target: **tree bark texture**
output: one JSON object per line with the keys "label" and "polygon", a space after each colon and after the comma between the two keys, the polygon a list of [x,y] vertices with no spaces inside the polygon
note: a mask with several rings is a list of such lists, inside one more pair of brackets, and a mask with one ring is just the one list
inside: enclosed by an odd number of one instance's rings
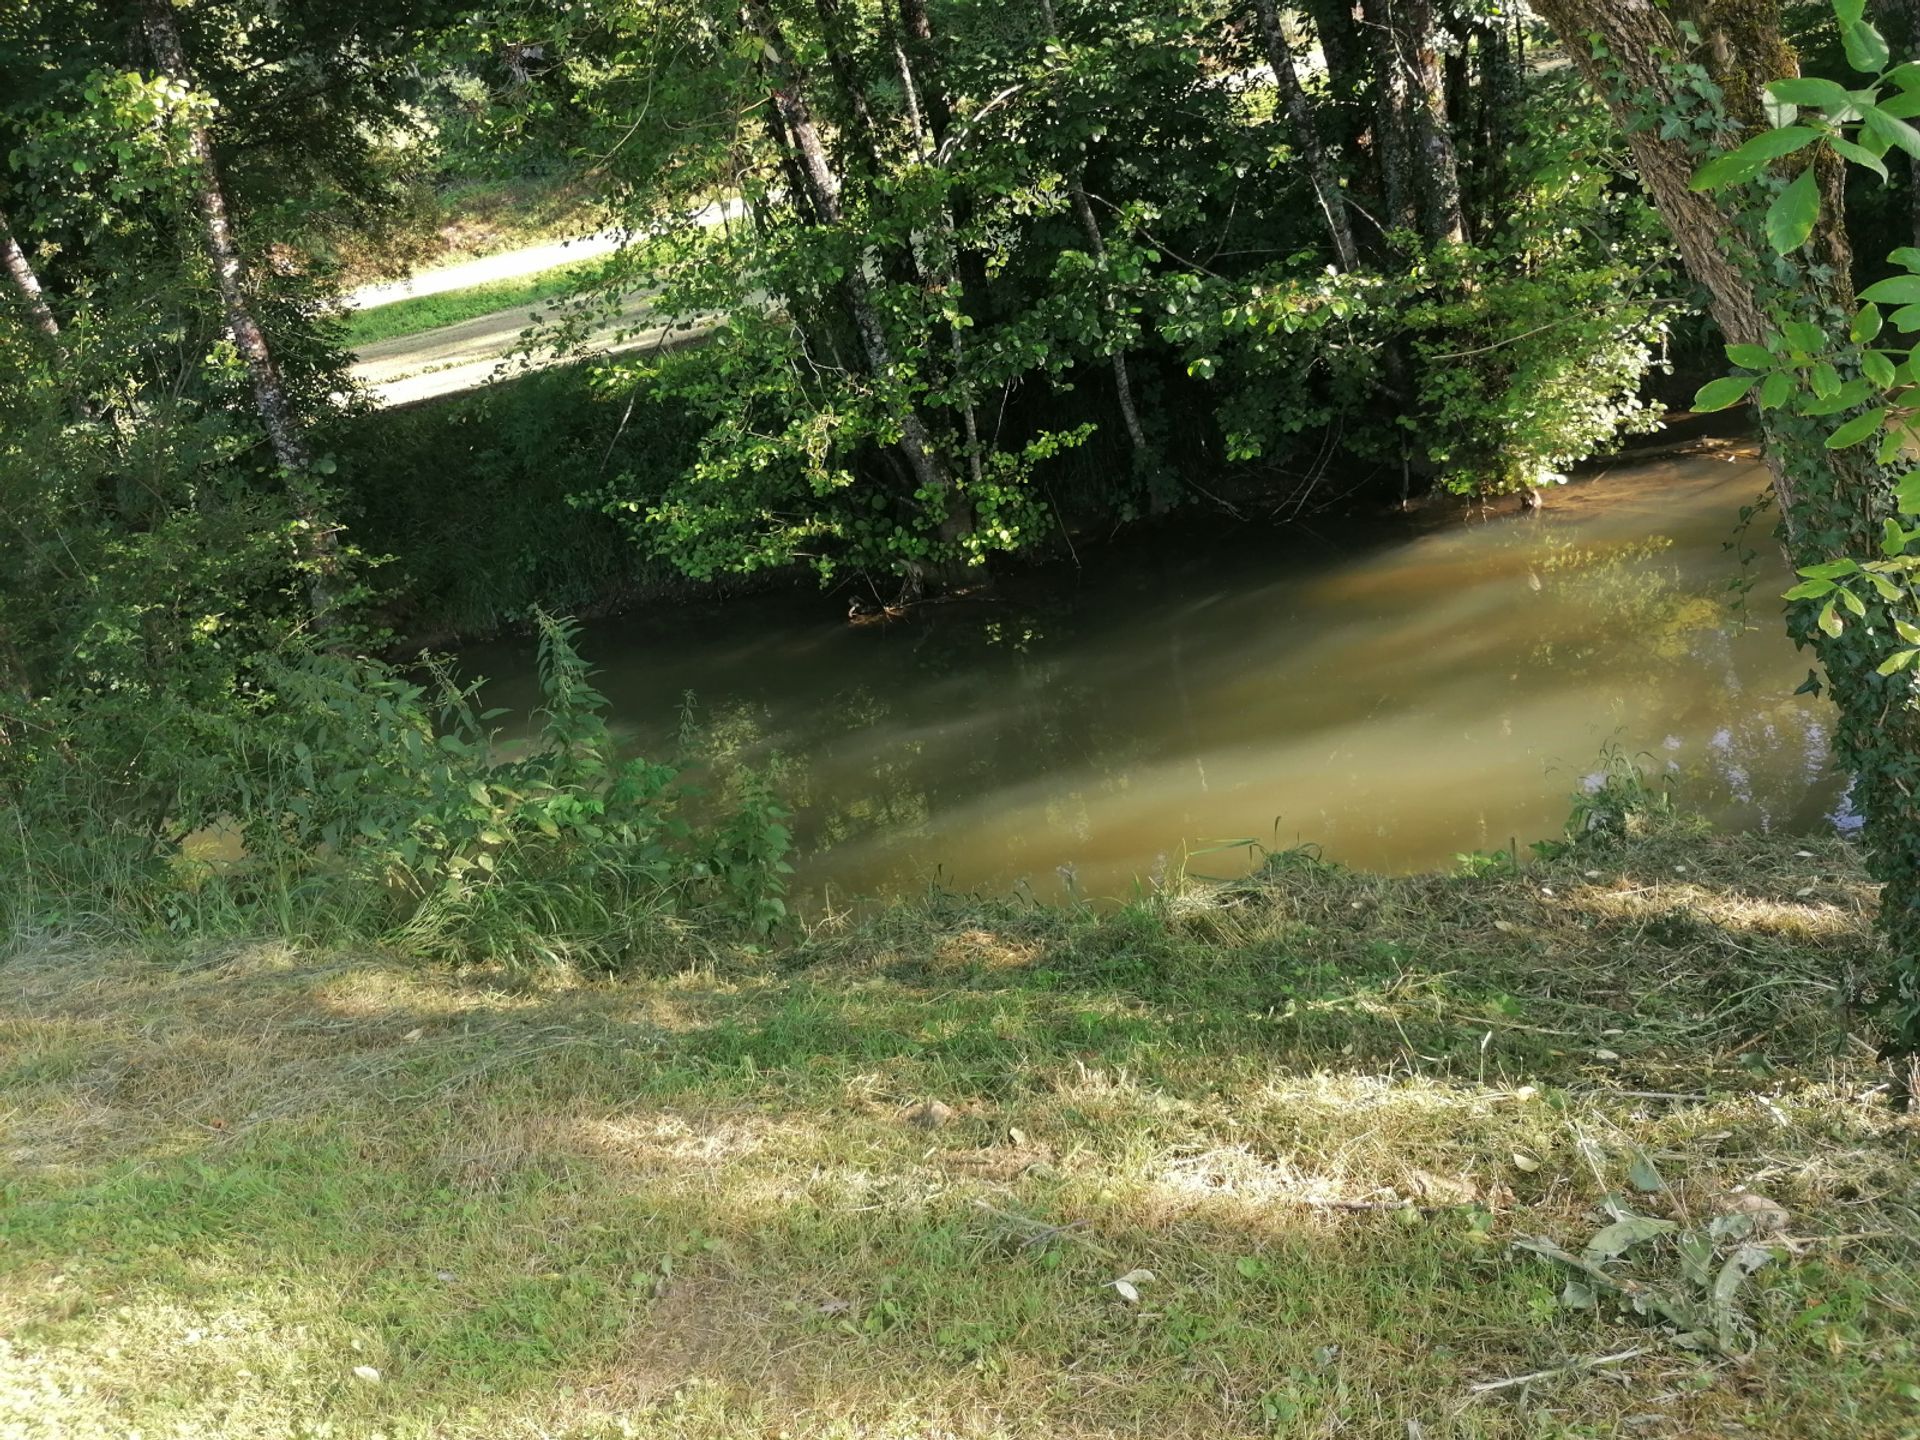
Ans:
{"label": "tree bark texture", "polygon": [[[1714,0],[1689,15],[1703,41],[1697,51],[1680,32],[1673,13],[1654,0],[1533,0],[1534,8],[1556,30],[1572,59],[1616,116],[1646,186],[1693,277],[1709,291],[1713,314],[1729,342],[1764,343],[1782,319],[1804,321],[1841,334],[1854,307],[1837,185],[1829,190],[1812,245],[1820,264],[1781,274],[1764,236],[1764,195],[1751,186],[1708,195],[1689,190],[1689,177],[1707,155],[1687,147],[1685,124],[1669,139],[1659,123],[1668,114],[1691,120],[1708,101],[1677,84],[1676,61],[1702,60],[1725,92],[1724,115],[1736,122],[1720,148],[1737,143],[1760,118],[1759,100],[1767,81],[1797,73],[1797,59],[1781,36],[1777,4],[1762,0]],[[1836,753],[1854,775],[1854,802],[1864,817],[1871,872],[1884,883],[1879,924],[1894,956],[1894,972],[1886,992],[1890,1055],[1920,1053],[1920,712],[1906,678],[1877,675],[1891,632],[1890,618],[1869,591],[1868,614],[1833,638],[1813,628],[1804,603],[1789,613],[1789,631],[1819,655],[1838,714]],[[1784,408],[1762,414],[1764,450],[1791,560],[1797,565],[1876,554],[1880,522],[1890,515],[1894,473],[1875,464],[1867,447],[1829,452],[1823,437],[1846,416],[1805,417]],[[1840,364],[1858,368],[1843,347]]]}
{"label": "tree bark texture", "polygon": [[[743,13],[761,44],[776,87],[772,99],[793,145],[797,169],[813,210],[823,225],[838,226],[844,222],[840,180],[831,167],[805,90],[806,76],[792,60],[777,22],[761,0],[752,0]],[[931,431],[918,411],[908,406],[899,416],[900,444],[917,486],[928,494],[945,496],[945,513],[938,532],[942,541],[954,541],[967,532],[970,519],[954,490],[953,481],[939,455]],[[850,266],[844,284],[849,309],[871,372],[878,378],[890,374],[895,362],[882,320],[859,263]]]}
{"label": "tree bark texture", "polygon": [[[247,289],[247,280],[211,138],[204,126],[195,122],[189,129],[189,149],[198,172],[195,188],[203,248],[214,276],[229,332],[249,374],[257,412],[285,479],[300,525],[302,558],[308,566],[310,600],[317,621],[326,621],[336,605],[341,568],[337,527],[321,514],[310,484],[311,455],[302,426],[293,412],[268,342],[253,312]],[[193,73],[186,56],[170,0],[143,0],[143,27],[160,72],[183,87],[194,89]]]}
{"label": "tree bark texture", "polygon": [[57,358],[66,364],[66,354],[60,326],[45,296],[32,265],[18,244],[6,214],[0,211],[0,261],[34,325],[52,342]]}
{"label": "tree bark texture", "polygon": [[[1136,461],[1149,455],[1149,446],[1136,406],[1126,348],[1117,345],[1108,358],[1114,378],[1117,403]],[[1084,186],[1084,161],[1076,160],[1071,167],[1067,179],[1071,207],[1094,260],[1104,270],[1107,252],[1102,231]],[[1047,37],[1057,43],[1061,36],[1051,0],[1039,0]],[[1111,295],[1103,296],[1103,310],[1112,316],[1115,310]]]}
{"label": "tree bark texture", "polygon": [[1344,197],[1333,164],[1320,135],[1314,113],[1298,75],[1297,68],[1281,24],[1275,0],[1255,0],[1265,49],[1276,80],[1277,91],[1292,135],[1324,215],[1338,268],[1345,273],[1359,269],[1359,256]]}
{"label": "tree bark texture", "polygon": [[1362,0],[1364,25],[1367,31],[1374,71],[1374,146],[1384,202],[1383,229],[1419,229],[1417,202],[1419,188],[1413,150],[1413,106],[1408,74],[1403,64],[1394,19],[1393,0]]}

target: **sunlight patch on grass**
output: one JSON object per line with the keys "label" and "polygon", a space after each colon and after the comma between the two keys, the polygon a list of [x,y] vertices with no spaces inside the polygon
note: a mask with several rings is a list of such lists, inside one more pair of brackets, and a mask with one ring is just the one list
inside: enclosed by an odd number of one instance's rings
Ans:
{"label": "sunlight patch on grass", "polygon": [[[1033,1437],[1344,1435],[1509,1440],[1588,1434],[1888,1435],[1916,1422],[1920,1132],[1893,1112],[1830,981],[1873,952],[1866,924],[1832,899],[1833,928],[1761,925],[1738,932],[1649,929],[1672,911],[1803,904],[1791,852],[1762,841],[1631,853],[1522,876],[1381,880],[1318,866],[1110,917],[936,898],[779,955],[669,956],[660,975],[528,985],[267,945],[221,952],[20,954],[0,965],[0,1144],[7,1207],[0,1252],[0,1429],[30,1440],[111,1435],[481,1437]],[[1577,1251],[1617,1206],[1700,1229],[1745,1197],[1781,1207],[1787,1228],[1737,1298],[1757,1349],[1741,1364],[1688,1352],[1620,1305],[1568,1309],[1565,1273],[1512,1242],[1543,1234]],[[1637,1284],[1678,1284],[1678,1252],[1659,1238],[1621,1265]],[[1648,911],[1601,911],[1586,902],[1653,874]],[[1474,1382],[1562,1367],[1551,1379],[1475,1399]],[[1853,887],[1836,850],[1812,868]]]}

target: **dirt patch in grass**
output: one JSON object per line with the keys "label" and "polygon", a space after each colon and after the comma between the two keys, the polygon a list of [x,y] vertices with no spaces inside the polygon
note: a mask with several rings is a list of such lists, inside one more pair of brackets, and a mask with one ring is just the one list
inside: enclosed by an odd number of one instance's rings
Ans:
{"label": "dirt patch in grass", "polygon": [[[1920,1199],[1914,1122],[1892,1112],[1851,998],[1874,974],[1869,888],[1843,845],[1668,836],[1511,875],[1383,880],[1284,857],[1258,882],[1105,914],[935,899],[759,956],[677,952],[656,974],[538,989],[274,944],[158,955],[22,947],[1,966],[0,1431],[15,1435],[428,1436],[1244,1436],[1905,1435],[1920,1421]],[[1594,1265],[1618,1290],[1537,1249],[1541,1239],[1577,1259],[1625,1215],[1642,1236]]]}

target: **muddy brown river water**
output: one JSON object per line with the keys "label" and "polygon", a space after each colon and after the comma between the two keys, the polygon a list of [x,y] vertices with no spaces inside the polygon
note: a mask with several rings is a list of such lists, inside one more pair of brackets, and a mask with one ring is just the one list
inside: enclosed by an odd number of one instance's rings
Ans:
{"label": "muddy brown river water", "polygon": [[[1795,694],[1811,663],[1783,636],[1778,595],[1789,582],[1764,517],[1734,546],[1740,510],[1765,489],[1757,462],[1715,455],[1621,467],[1550,494],[1544,511],[1422,527],[1397,521],[1325,528],[1178,529],[1081,554],[1087,568],[1015,578],[992,600],[923,607],[896,624],[854,627],[837,620],[847,596],[784,597],[595,623],[583,638],[624,739],[646,754],[667,751],[689,692],[712,736],[741,755],[777,766],[795,807],[801,900],[886,895],[936,883],[956,890],[1115,897],[1181,864],[1208,875],[1245,871],[1265,848],[1314,843],[1328,859],[1397,872],[1447,865],[1459,854],[1554,836],[1609,752],[1630,757],[1721,826],[1810,830],[1847,822],[1844,779],[1829,765],[1826,703]],[[503,642],[469,650],[462,664],[492,678],[487,699],[523,712],[535,698],[530,642]]]}

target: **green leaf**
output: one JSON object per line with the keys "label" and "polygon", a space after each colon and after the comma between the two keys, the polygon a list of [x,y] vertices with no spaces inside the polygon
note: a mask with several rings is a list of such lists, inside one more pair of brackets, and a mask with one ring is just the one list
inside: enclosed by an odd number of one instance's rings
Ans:
{"label": "green leaf", "polygon": [[1878,74],[1886,68],[1891,55],[1886,42],[1877,29],[1862,19],[1843,26],[1843,42],[1848,62],[1855,70],[1863,73]]}
{"label": "green leaf", "polygon": [[1892,389],[1897,381],[1897,371],[1895,365],[1883,353],[1876,351],[1867,351],[1862,356],[1861,363],[1863,372],[1870,381],[1883,390]]}
{"label": "green leaf", "polygon": [[1765,378],[1760,387],[1759,404],[1762,410],[1778,409],[1789,397],[1792,391],[1792,378],[1786,373],[1776,371]]}
{"label": "green leaf", "polygon": [[1877,306],[1870,303],[1863,306],[1854,319],[1850,327],[1850,338],[1857,343],[1870,343],[1878,336],[1883,327],[1883,317]]}
{"label": "green leaf", "polygon": [[1648,1156],[1643,1152],[1638,1152],[1630,1165],[1628,1172],[1629,1181],[1639,1190],[1645,1193],[1655,1193],[1665,1188],[1665,1183],[1658,1170]]}
{"label": "green leaf", "polygon": [[[1826,342],[1826,334],[1820,327],[1804,321],[1789,321],[1783,325],[1782,330],[1789,342],[1798,350],[1809,353],[1824,349]],[[1920,294],[1915,298],[1920,301]]]}
{"label": "green leaf", "polygon": [[1882,552],[1888,556],[1897,557],[1905,553],[1908,542],[1907,532],[1895,521],[1889,518],[1883,521]]}
{"label": "green leaf", "polygon": [[1896,630],[1904,641],[1911,645],[1920,646],[1920,627],[1896,618],[1894,622]]}
{"label": "green leaf", "polygon": [[1750,370],[1769,371],[1773,369],[1775,361],[1773,354],[1763,346],[1755,344],[1734,344],[1724,347],[1729,362]]}
{"label": "green leaf", "polygon": [[1838,592],[1838,599],[1858,618],[1864,618],[1866,614],[1866,608],[1864,602],[1851,590],[1841,587]]}
{"label": "green leaf", "polygon": [[1822,365],[1815,370],[1813,380],[1816,398],[1805,400],[1797,407],[1800,414],[1820,416],[1839,414],[1867,401],[1873,393],[1872,388],[1864,378],[1857,378],[1841,383],[1830,366]]}
{"label": "green leaf", "polygon": [[1920,654],[1920,649],[1906,649],[1894,653],[1877,668],[1877,673],[1883,676],[1891,676],[1911,666]]}
{"label": "green leaf", "polygon": [[1839,559],[1800,568],[1797,573],[1810,578],[1828,580],[1836,579],[1851,575],[1857,572],[1859,568],[1858,563],[1851,559]]}
{"label": "green leaf", "polygon": [[1838,638],[1844,631],[1844,623],[1837,614],[1834,602],[1830,600],[1820,611],[1817,622],[1819,629],[1830,637]]}
{"label": "green leaf", "polygon": [[1835,581],[1824,579],[1810,579],[1801,582],[1784,593],[1782,598],[1789,600],[1807,600],[1823,598],[1836,588]]}
{"label": "green leaf", "polygon": [[[1765,223],[1769,242],[1778,254],[1789,254],[1806,243],[1819,216],[1819,196],[1812,168],[1807,168],[1774,198],[1768,209]],[[1915,134],[1915,142],[1920,145],[1920,134]]]}
{"label": "green leaf", "polygon": [[1817,697],[1822,693],[1824,686],[1819,676],[1814,670],[1810,669],[1806,678],[1794,691],[1794,695],[1809,695]]}
{"label": "green leaf", "polygon": [[1920,249],[1913,246],[1902,246],[1891,251],[1888,256],[1889,262],[1911,271],[1920,271]]}
{"label": "green leaf", "polygon": [[1839,22],[1844,27],[1859,23],[1864,19],[1865,0],[1833,0],[1833,9]]}
{"label": "green leaf", "polygon": [[1689,186],[1697,192],[1749,179],[1758,174],[1773,160],[1795,152],[1819,138],[1820,132],[1809,127],[1791,126],[1763,132],[1734,150],[1713,158],[1696,169]]}
{"label": "green leaf", "polygon": [[1920,274],[1889,277],[1877,282],[1860,292],[1859,299],[1866,302],[1888,303],[1902,305],[1920,303]]}
{"label": "green leaf", "polygon": [[1770,82],[1765,88],[1769,95],[1781,102],[1827,109],[1843,109],[1853,104],[1850,93],[1836,82],[1822,78],[1798,77]]}
{"label": "green leaf", "polygon": [[1920,514],[1920,468],[1906,473],[1896,484],[1896,502],[1899,512],[1903,514]]}
{"label": "green leaf", "polygon": [[1593,1236],[1586,1246],[1585,1255],[1588,1260],[1597,1262],[1617,1258],[1636,1245],[1672,1232],[1678,1228],[1676,1222],[1639,1216],[1628,1216],[1605,1227]]}
{"label": "green leaf", "polygon": [[1866,107],[1863,111],[1863,119],[1866,126],[1875,136],[1911,155],[1920,156],[1920,132],[1903,119],[1895,118],[1879,107]]}
{"label": "green leaf", "polygon": [[1741,401],[1756,383],[1756,376],[1730,376],[1714,380],[1701,387],[1694,398],[1692,408],[1697,412],[1709,412],[1727,409]]}
{"label": "green leaf", "polygon": [[1884,182],[1891,179],[1886,165],[1879,155],[1853,142],[1836,136],[1829,139],[1830,147],[1845,160],[1875,172]]}
{"label": "green leaf", "polygon": [[1895,328],[1907,334],[1920,329],[1920,303],[1904,305],[1894,311],[1890,319]]}

